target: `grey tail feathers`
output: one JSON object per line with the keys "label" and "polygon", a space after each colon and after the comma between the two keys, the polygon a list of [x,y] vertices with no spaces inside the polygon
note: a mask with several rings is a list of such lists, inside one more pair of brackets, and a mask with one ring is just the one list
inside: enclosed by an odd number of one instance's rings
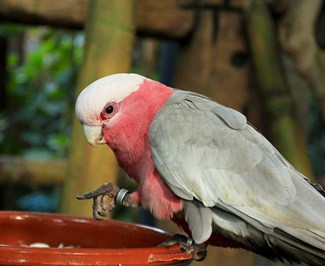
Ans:
{"label": "grey tail feathers", "polygon": [[318,183],[314,183],[310,182],[310,183],[319,193],[325,197],[325,191],[323,187],[319,184]]}
{"label": "grey tail feathers", "polygon": [[[325,264],[325,251],[314,247],[298,239],[296,239],[291,236],[287,235],[285,232],[281,231],[280,234],[286,234],[290,241],[288,241],[281,239],[276,236],[264,234],[265,244],[262,248],[259,247],[253,251],[257,253],[272,260],[284,262],[285,260],[291,263],[305,263],[309,265],[321,266]],[[295,246],[292,242],[296,242]]]}
{"label": "grey tail feathers", "polygon": [[228,221],[243,221],[246,225],[247,232],[246,236],[235,234],[237,233],[230,232],[220,227],[216,223],[213,230],[217,230],[223,237],[232,239],[239,244],[242,248],[249,250],[274,261],[282,261],[280,262],[288,261],[292,263],[305,263],[309,265],[321,266],[325,266],[325,249],[321,248],[325,245],[323,237],[319,235],[316,237],[321,243],[318,248],[304,241],[289,234],[278,228],[266,228],[253,219],[245,220],[238,212],[239,216],[224,209],[223,210],[215,208],[214,207],[213,212],[218,215],[228,213],[222,217],[230,217]]}

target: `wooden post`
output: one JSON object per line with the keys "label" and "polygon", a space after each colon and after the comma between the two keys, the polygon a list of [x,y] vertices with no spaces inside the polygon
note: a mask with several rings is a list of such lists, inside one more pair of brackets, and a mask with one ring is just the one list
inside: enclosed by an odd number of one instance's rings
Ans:
{"label": "wooden post", "polygon": [[317,100],[323,116],[325,119],[325,80],[324,76],[325,66],[325,54],[317,42],[316,32],[317,28],[316,24],[325,1],[319,0],[310,1],[298,0],[295,1],[290,1],[289,8],[284,17],[280,22],[279,25],[278,35],[281,46],[285,52],[289,54],[295,69],[307,83],[303,86],[312,90],[314,95]]}
{"label": "wooden post", "polygon": [[[89,2],[88,16],[86,23],[86,41],[83,62],[79,76],[77,94],[84,88],[92,82],[99,78],[113,73],[122,72],[129,72],[133,47],[134,35],[134,1],[126,0],[94,0]],[[77,195],[91,190],[101,185],[105,182],[115,182],[117,173],[115,157],[107,146],[101,146],[95,149],[87,143],[83,135],[82,128],[76,119],[74,119],[73,126],[72,140],[68,165],[66,180],[64,187],[61,205],[61,212],[79,215],[91,215],[91,201],[77,201],[75,197]]]}
{"label": "wooden post", "polygon": [[[210,8],[203,8],[200,10],[193,10],[193,12],[199,12],[199,17],[195,26],[192,36],[188,39],[181,42],[176,69],[175,84],[176,88],[195,91],[206,95],[215,99],[219,102],[226,105],[242,111],[247,103],[249,98],[248,89],[248,83],[249,67],[246,48],[243,36],[241,16],[240,11],[234,11],[230,12],[226,10]],[[252,265],[254,260],[254,254],[246,251],[233,249],[223,249],[214,247],[210,247],[207,259],[203,263],[199,263],[194,262],[193,265],[238,265],[239,257],[242,265]],[[164,227],[172,231],[171,225],[166,223]]]}
{"label": "wooden post", "polygon": [[248,10],[246,21],[247,29],[247,35],[251,53],[251,58],[259,88],[263,97],[266,110],[270,116],[270,137],[275,145],[288,161],[294,165],[297,169],[310,178],[313,178],[313,176],[302,131],[299,127],[294,116],[292,100],[287,87],[280,58],[280,54],[271,18],[264,1],[260,0],[254,0],[251,7]]}
{"label": "wooden post", "polygon": [[230,12],[226,10],[216,9],[203,9],[199,11],[192,10],[200,13],[194,33],[189,40],[181,43],[176,70],[175,85],[178,89],[192,90],[206,95],[217,100],[218,102],[242,111],[248,100],[248,78],[249,70],[248,57],[243,35],[241,17],[240,12]]}

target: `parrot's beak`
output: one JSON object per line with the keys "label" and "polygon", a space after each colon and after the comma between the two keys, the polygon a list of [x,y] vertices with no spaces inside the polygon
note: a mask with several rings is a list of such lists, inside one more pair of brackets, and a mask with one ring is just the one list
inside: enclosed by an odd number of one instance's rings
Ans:
{"label": "parrot's beak", "polygon": [[91,145],[96,146],[98,145],[96,144],[105,144],[106,142],[102,134],[102,127],[100,126],[91,126],[84,124],[83,123],[83,128],[85,136],[87,140]]}

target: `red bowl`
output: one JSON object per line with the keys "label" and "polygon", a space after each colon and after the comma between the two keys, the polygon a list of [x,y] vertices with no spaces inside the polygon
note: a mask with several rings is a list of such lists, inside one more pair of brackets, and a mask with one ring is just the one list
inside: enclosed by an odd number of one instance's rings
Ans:
{"label": "red bowl", "polygon": [[[181,249],[177,246],[163,247],[156,247],[170,236],[168,233],[155,228],[123,222],[104,220],[100,221],[90,218],[66,215],[41,213],[23,212],[10,212],[2,211],[0,215],[0,265],[104,265],[161,265],[180,264],[185,265],[191,261],[191,255]],[[34,243],[45,243],[51,247],[42,248],[29,246]],[[65,246],[62,248],[58,247],[61,245]]]}

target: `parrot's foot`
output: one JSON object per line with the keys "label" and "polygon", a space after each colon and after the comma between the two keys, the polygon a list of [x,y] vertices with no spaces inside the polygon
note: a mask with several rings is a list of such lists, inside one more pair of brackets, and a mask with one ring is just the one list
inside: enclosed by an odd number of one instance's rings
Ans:
{"label": "parrot's foot", "polygon": [[191,239],[186,237],[186,236],[178,234],[175,234],[159,245],[160,246],[165,246],[178,245],[189,253],[193,255],[193,259],[196,261],[203,261],[207,255],[206,245],[204,244],[197,244]]}
{"label": "parrot's foot", "polygon": [[102,219],[99,217],[106,217],[112,211],[115,206],[115,198],[117,194],[120,189],[119,187],[113,184],[110,183],[106,183],[92,191],[85,193],[82,195],[78,195],[75,197],[79,200],[89,199],[93,199],[93,217],[96,219]]}
{"label": "parrot's foot", "polygon": [[96,219],[101,219],[101,217],[106,217],[112,211],[116,204],[120,204],[127,207],[138,207],[137,203],[133,201],[126,189],[120,189],[118,186],[111,183],[106,183],[92,191],[86,193],[82,195],[78,195],[75,197],[79,200],[89,199],[93,199],[93,217]]}

